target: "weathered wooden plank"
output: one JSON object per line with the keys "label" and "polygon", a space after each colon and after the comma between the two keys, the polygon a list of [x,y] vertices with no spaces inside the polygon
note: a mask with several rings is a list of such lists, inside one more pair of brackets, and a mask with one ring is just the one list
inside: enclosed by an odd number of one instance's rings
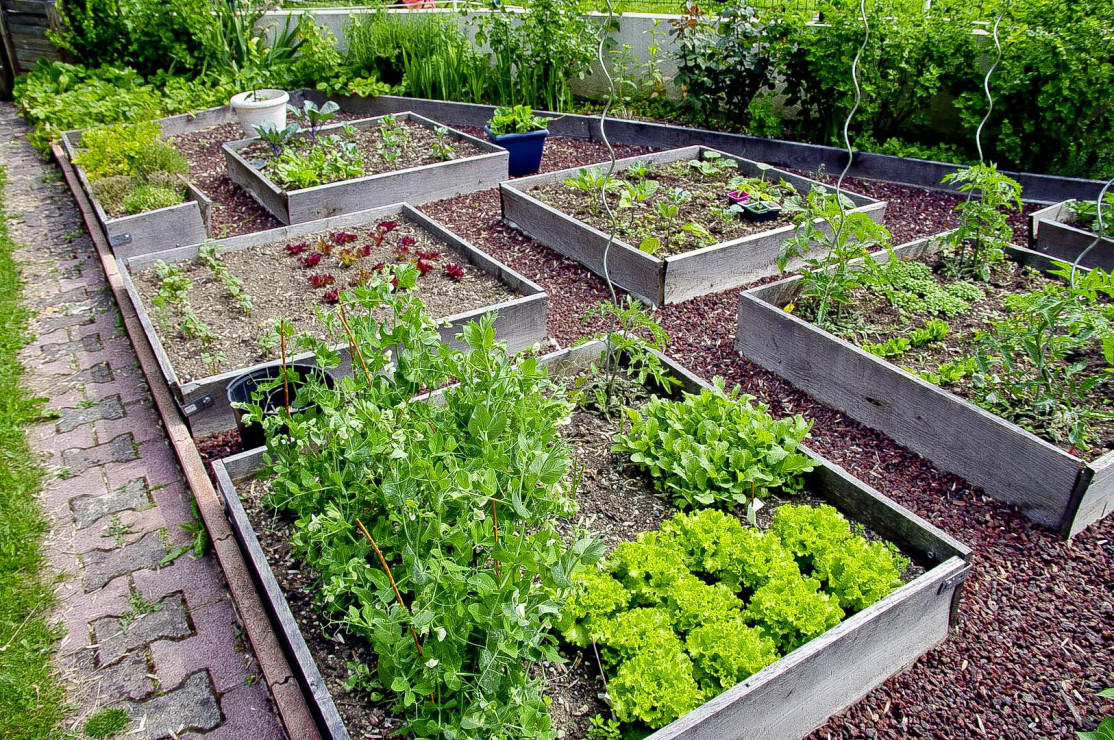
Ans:
{"label": "weathered wooden plank", "polygon": [[[443,340],[456,347],[463,346],[455,339],[466,324],[487,313],[494,313],[497,336],[507,343],[509,351],[518,352],[544,340],[547,333],[546,319],[548,295],[542,288],[455,235],[436,222],[407,204],[388,206],[220,240],[214,243],[223,251],[237,251],[272,242],[293,241],[315,232],[365,225],[401,214],[428,228],[466,261],[496,278],[520,296],[494,305],[438,319]],[[174,263],[196,258],[201,243],[142,255],[121,261],[121,268],[137,313],[159,360],[162,371],[176,398],[184,408],[197,407],[187,418],[192,434],[197,438],[235,427],[235,418],[226,395],[227,384],[244,373],[279,363],[273,362],[261,363],[244,368],[237,368],[186,382],[178,378],[165,353],[162,342],[130,278],[132,273],[145,269],[159,261]],[[339,377],[344,377],[353,371],[348,345],[344,344],[334,348],[340,355],[341,365],[332,372]],[[313,355],[307,353],[291,357],[291,361],[315,363]]]}
{"label": "weathered wooden plank", "polygon": [[[653,305],[669,304],[743,285],[778,272],[777,261],[782,243],[793,236],[795,229],[791,224],[665,258],[649,255],[618,239],[613,243],[607,259],[610,276],[614,283]],[[607,234],[544,203],[530,193],[537,188],[561,183],[584,168],[570,168],[565,170],[522,178],[501,184],[504,219],[538,241],[579,262],[598,275],[603,275],[603,258],[608,239]],[[736,161],[738,174],[750,177],[761,176],[788,181],[804,194],[820,183],[774,168],[762,169],[758,163],[723,152],[718,153]],[[636,162],[652,162],[661,165],[701,158],[711,148],[694,146],[617,160],[615,172],[623,172]],[[885,204],[857,194],[847,193],[857,211],[866,213],[879,223],[885,214]]]}
{"label": "weathered wooden plank", "polygon": [[661,305],[664,301],[662,287],[665,262],[615,239],[608,250],[608,235],[553,208],[507,183],[502,183],[500,187],[504,220],[539,242],[578,262],[597,275],[604,276],[604,259],[606,254],[607,273],[611,280],[640,299],[652,305]]}
{"label": "weathered wooden plank", "polygon": [[1087,469],[1081,479],[1086,485],[1082,492],[1075,515],[1068,529],[1062,533],[1070,537],[1080,532],[1090,524],[1098,521],[1114,511],[1114,452],[1110,452],[1088,464]]}
{"label": "weathered wooden plank", "polygon": [[969,566],[958,558],[952,558],[880,601],[666,727],[649,736],[648,740],[793,740],[801,738],[850,705],[947,637],[952,592],[957,586],[948,579],[960,579]]}
{"label": "weathered wooden plank", "polygon": [[[902,369],[781,310],[792,298],[800,278],[793,278],[741,293],[736,348],[751,360],[780,375],[819,400],[884,433],[942,467],[984,488],[988,496],[1018,506],[1027,517],[1057,531],[1072,527],[1079,498],[1072,495],[1084,462],[1030,433]],[[1048,267],[1048,257],[1024,249],[1009,248],[1011,259]],[[933,249],[934,240],[920,240],[894,249],[898,256],[919,255]]]}
{"label": "weathered wooden plank", "polygon": [[[810,450],[820,465],[810,478],[810,490],[893,542],[927,568],[923,575],[711,701],[650,736],[650,740],[720,740],[724,738],[786,740],[800,738],[947,637],[953,604],[969,566],[970,549],[891,501]],[[571,374],[587,367],[602,352],[603,343],[595,342],[547,355],[540,360],[555,376]],[[663,355],[664,364],[690,392],[697,392],[708,384]],[[260,451],[230,458],[227,463],[236,478],[249,475],[260,462]],[[238,495],[233,486],[221,487],[229,501]],[[422,398],[436,403],[439,391]],[[310,655],[308,673],[317,670]],[[270,570],[265,560],[258,567]],[[280,592],[276,600],[286,602]]]}
{"label": "weathered wooden plank", "polygon": [[[449,136],[458,141],[469,141],[484,153],[419,167],[382,173],[304,189],[283,190],[237,152],[257,139],[245,139],[223,145],[230,177],[280,220],[290,224],[401,202],[422,203],[494,187],[507,176],[507,150],[450,128]],[[321,132],[325,136],[348,125],[363,129],[378,128],[382,118],[371,118],[348,123],[322,127]],[[399,122],[408,121],[432,128],[441,125],[409,111],[396,115]]]}
{"label": "weathered wooden plank", "polygon": [[257,449],[225,460],[218,460],[213,463],[213,471],[231,528],[270,618],[277,631],[294,676],[305,695],[311,699],[307,702],[314,719],[326,738],[334,740],[346,740],[349,736],[325,682],[312,656],[282,591],[268,563],[227,468],[242,469],[249,465],[258,468],[262,463],[262,451]]}
{"label": "weathered wooden plank", "polygon": [[[1084,250],[1091,248],[1081,264],[1086,267],[1096,267],[1109,271],[1114,270],[1114,238],[1106,237],[1096,243],[1097,234],[1077,227],[1075,215],[1067,206],[1074,201],[1066,201],[1032,213],[1030,218],[1029,231],[1031,248],[1043,254],[1068,262],[1074,262]],[[1114,232],[1114,223],[1107,224],[1107,234]]]}

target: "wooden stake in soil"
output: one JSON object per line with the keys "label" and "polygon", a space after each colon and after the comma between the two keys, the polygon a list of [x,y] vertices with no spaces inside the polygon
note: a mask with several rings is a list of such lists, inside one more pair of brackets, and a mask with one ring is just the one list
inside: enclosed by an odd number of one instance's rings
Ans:
{"label": "wooden stake in soil", "polygon": [[348,337],[349,344],[355,356],[358,360],[370,385],[372,381],[372,377],[350,327],[345,314],[343,298],[339,303],[339,317],[343,327]]}
{"label": "wooden stake in soil", "polygon": [[[371,544],[378,557],[382,567],[387,575],[399,605],[408,611],[411,611],[404,601],[398,589],[390,569],[375,541],[361,521],[357,517],[356,524]],[[422,648],[417,634],[412,625],[410,625],[410,630],[416,646],[419,656],[422,656]]]}
{"label": "wooden stake in soil", "polygon": [[290,403],[287,364],[286,359],[285,336],[286,324],[284,319],[279,326],[282,376],[283,380],[284,400],[284,406],[288,420],[290,416]]}

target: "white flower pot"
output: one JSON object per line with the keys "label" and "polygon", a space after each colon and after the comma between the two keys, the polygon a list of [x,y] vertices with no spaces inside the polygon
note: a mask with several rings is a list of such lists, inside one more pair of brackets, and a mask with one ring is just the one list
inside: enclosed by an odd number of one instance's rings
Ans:
{"label": "white flower pot", "polygon": [[233,96],[230,101],[230,106],[237,115],[243,129],[248,136],[253,137],[258,135],[254,127],[272,122],[278,130],[286,127],[286,107],[289,101],[289,96],[285,91],[274,89],[262,89],[254,91],[246,91]]}

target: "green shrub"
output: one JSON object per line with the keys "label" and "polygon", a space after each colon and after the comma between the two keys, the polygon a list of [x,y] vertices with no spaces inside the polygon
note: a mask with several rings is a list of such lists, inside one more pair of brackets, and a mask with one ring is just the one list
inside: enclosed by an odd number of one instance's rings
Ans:
{"label": "green shrub", "polygon": [[106,127],[96,127],[87,129],[82,133],[80,143],[75,155],[75,163],[81,166],[91,181],[112,176],[138,177],[140,173],[140,161],[147,157],[146,151],[152,147],[165,146],[161,141],[160,126],[157,122],[149,121],[141,123]]}
{"label": "green shrub", "polygon": [[799,414],[775,421],[765,405],[753,403],[754,397],[740,394],[737,388],[729,394],[724,392],[722,379],[715,379],[715,388],[702,390],[700,395],[685,394],[682,400],[676,401],[655,397],[640,411],[627,409],[632,424],[630,431],[616,437],[614,451],[629,455],[633,464],[651,473],[656,487],[681,508],[716,506],[728,508],[747,504],[753,495],[763,499],[771,490],[798,491],[803,484],[802,474],[815,466],[812,459],[798,449],[812,425]]}
{"label": "green shrub", "polygon": [[125,214],[124,203],[125,199],[137,184],[137,178],[125,175],[116,175],[101,178],[91,183],[94,198],[99,202],[109,216]]}
{"label": "green shrub", "polygon": [[127,214],[136,214],[176,205],[183,202],[184,188],[178,189],[147,183],[138,185],[127,194],[122,203],[122,207]]}

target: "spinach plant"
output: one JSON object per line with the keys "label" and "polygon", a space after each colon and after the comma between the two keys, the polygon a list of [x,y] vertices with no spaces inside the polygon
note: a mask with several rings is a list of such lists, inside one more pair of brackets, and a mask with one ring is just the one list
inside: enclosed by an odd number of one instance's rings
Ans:
{"label": "spinach plant", "polygon": [[764,404],[754,404],[754,397],[740,394],[737,388],[729,393],[725,392],[723,378],[715,378],[713,389],[705,389],[698,395],[685,393],[680,401],[654,397],[642,410],[626,409],[631,425],[630,431],[616,437],[614,450],[629,456],[632,463],[650,473],[657,488],[673,503],[682,508],[747,506],[756,498],[766,498],[772,490],[799,491],[803,485],[802,474],[814,468],[813,459],[798,449],[812,425],[799,414],[775,421]]}

